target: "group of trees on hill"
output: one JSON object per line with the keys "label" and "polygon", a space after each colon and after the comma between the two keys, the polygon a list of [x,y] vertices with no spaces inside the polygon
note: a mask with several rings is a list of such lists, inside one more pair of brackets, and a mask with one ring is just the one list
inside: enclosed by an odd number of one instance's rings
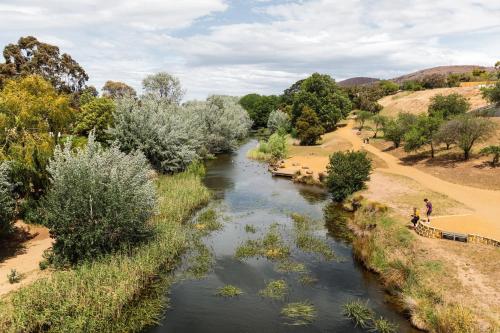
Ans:
{"label": "group of trees on hill", "polygon": [[[102,89],[102,96],[93,86],[86,86],[88,76],[80,65],[67,54],[61,54],[56,46],[43,43],[32,37],[22,37],[18,43],[6,46],[4,51],[5,63],[0,64],[0,237],[11,234],[14,219],[18,215],[26,220],[47,225],[55,241],[52,258],[54,263],[71,264],[120,248],[125,243],[136,243],[149,235],[147,220],[154,211],[154,186],[150,179],[150,166],[158,172],[171,173],[184,170],[191,164],[216,154],[233,150],[246,135],[253,122],[236,97],[224,96],[212,96],[203,101],[194,101],[181,104],[184,92],[179,80],[168,73],[149,75],[143,80],[143,93],[139,95],[133,88],[123,82],[107,81]],[[287,122],[282,115],[276,115],[273,121],[276,127]]]}

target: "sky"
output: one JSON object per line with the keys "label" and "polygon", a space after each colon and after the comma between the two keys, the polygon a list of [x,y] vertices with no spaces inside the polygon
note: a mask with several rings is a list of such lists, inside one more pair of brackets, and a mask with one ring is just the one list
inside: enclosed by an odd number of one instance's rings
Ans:
{"label": "sky", "polygon": [[442,65],[482,65],[491,66],[500,59],[500,0],[232,0],[0,0],[0,47],[15,42],[22,36],[32,35],[45,42],[59,46],[62,52],[68,53],[83,66],[90,78],[89,83],[100,89],[106,80],[123,81],[140,91],[141,81],[145,76],[161,71],[166,71],[178,77],[187,91],[186,99],[202,99],[212,94],[244,95],[248,93],[278,94],[296,81],[316,72],[326,73],[338,80],[356,76],[390,78],[425,68]]}

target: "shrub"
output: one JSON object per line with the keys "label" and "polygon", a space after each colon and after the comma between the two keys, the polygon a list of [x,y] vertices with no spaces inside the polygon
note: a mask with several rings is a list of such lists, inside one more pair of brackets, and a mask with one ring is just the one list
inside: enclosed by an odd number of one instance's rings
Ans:
{"label": "shrub", "polygon": [[270,137],[268,141],[268,145],[270,153],[272,157],[272,158],[276,160],[285,158],[287,155],[287,147],[286,136],[278,133],[273,133]]}
{"label": "shrub", "polygon": [[118,249],[125,244],[133,244],[143,240],[151,234],[150,226],[145,222],[153,215],[155,204],[155,193],[153,183],[149,178],[150,170],[147,161],[139,151],[129,154],[122,153],[115,145],[106,151],[96,141],[91,133],[87,146],[73,154],[70,145],[56,149],[48,168],[51,178],[51,186],[43,202],[42,207],[51,235],[55,240],[52,251],[57,264],[76,263],[84,259],[92,260],[104,254]]}
{"label": "shrub", "polygon": [[15,269],[11,269],[11,270],[7,276],[9,283],[12,284],[20,282],[21,278],[22,280],[22,275]]}
{"label": "shrub", "polygon": [[493,157],[492,162],[491,162],[493,167],[495,167],[498,165],[500,158],[500,145],[495,145],[497,146],[491,145],[486,147],[485,147],[481,150],[481,154],[486,155],[492,155]]}
{"label": "shrub", "polygon": [[470,109],[470,104],[466,98],[461,95],[457,93],[454,93],[446,96],[439,94],[433,97],[430,104],[428,108],[428,112],[430,116],[441,115],[444,119],[448,119],[452,117],[457,115],[464,114]]}
{"label": "shrub", "polygon": [[367,156],[366,152],[357,151],[359,152],[352,151],[350,152],[335,152],[330,157],[330,162],[327,168],[328,173],[327,180],[327,186],[331,194],[334,201],[341,202],[350,195],[364,188],[365,186],[365,182],[369,180],[369,176],[372,169],[372,165],[371,161]]}
{"label": "shrub", "polygon": [[384,129],[384,137],[388,140],[393,142],[395,148],[398,148],[403,140],[405,135],[409,128],[411,128],[417,121],[417,116],[409,113],[399,113],[397,119],[392,119],[385,124]]}
{"label": "shrub", "polygon": [[300,140],[301,145],[314,145],[325,132],[325,130],[321,124],[320,120],[314,111],[308,107],[304,107],[301,116],[297,119],[295,127],[297,131],[297,136]]}
{"label": "shrub", "polygon": [[80,111],[77,115],[77,121],[75,127],[74,132],[80,135],[87,136],[94,129],[96,136],[99,141],[103,141],[107,140],[105,130],[111,125],[113,113],[115,108],[115,103],[109,98],[104,97],[100,98],[94,98],[82,106]]}
{"label": "shrub", "polygon": [[498,81],[493,87],[485,88],[482,89],[483,97],[492,103],[500,104],[500,81]]}
{"label": "shrub", "polygon": [[281,131],[286,133],[290,130],[291,126],[291,122],[290,118],[288,114],[280,110],[275,110],[270,113],[269,118],[267,123],[267,127],[273,132],[279,132]]}
{"label": "shrub", "polygon": [[4,236],[11,231],[14,215],[14,210],[15,202],[12,196],[12,186],[8,179],[8,167],[6,163],[2,163],[0,166],[0,237]]}

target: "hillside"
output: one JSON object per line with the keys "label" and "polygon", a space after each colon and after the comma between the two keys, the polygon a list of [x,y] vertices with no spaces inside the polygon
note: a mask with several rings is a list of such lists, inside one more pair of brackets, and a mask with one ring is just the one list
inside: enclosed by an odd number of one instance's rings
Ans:
{"label": "hillside", "polygon": [[400,76],[392,79],[393,82],[400,83],[412,80],[418,80],[422,79],[426,76],[434,74],[443,74],[441,75],[455,74],[468,73],[475,69],[483,69],[489,72],[495,70],[493,67],[488,67],[473,65],[458,65],[454,66],[441,66],[425,69],[412,73]]}
{"label": "hillside", "polygon": [[380,81],[380,80],[376,78],[364,77],[354,77],[341,81],[339,81],[338,84],[343,87],[349,87],[359,85],[367,85]]}
{"label": "hillside", "polygon": [[380,114],[388,116],[394,116],[401,112],[408,112],[416,114],[427,112],[428,107],[432,97],[439,94],[448,95],[454,93],[460,94],[466,97],[471,105],[471,109],[474,109],[488,105],[487,101],[483,99],[479,87],[456,87],[452,88],[442,88],[412,92],[404,91],[398,93],[394,95],[387,96],[377,101],[384,107]]}

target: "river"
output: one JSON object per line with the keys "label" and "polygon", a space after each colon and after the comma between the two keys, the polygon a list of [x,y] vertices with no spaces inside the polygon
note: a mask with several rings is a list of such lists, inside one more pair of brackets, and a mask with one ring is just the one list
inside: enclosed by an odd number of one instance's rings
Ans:
{"label": "river", "polygon": [[[204,241],[211,247],[215,256],[215,264],[212,272],[202,279],[184,279],[173,285],[169,294],[170,306],[160,324],[145,331],[151,333],[169,332],[182,333],[210,332],[219,333],[254,332],[368,332],[364,329],[357,328],[342,315],[342,306],[345,302],[356,299],[367,300],[374,311],[399,325],[398,332],[416,332],[405,318],[401,315],[385,300],[386,295],[373,274],[368,272],[353,258],[351,245],[339,235],[335,219],[325,217],[324,208],[329,202],[328,196],[320,188],[296,184],[287,179],[272,177],[267,171],[266,164],[246,159],[246,152],[257,144],[253,139],[239,148],[234,154],[218,156],[216,160],[208,162],[205,183],[208,188],[213,191],[226,219],[223,230],[215,232]],[[246,240],[262,237],[272,223],[278,222],[283,230],[291,230],[293,225],[290,214],[295,212],[322,221],[325,226],[315,234],[326,240],[341,260],[326,261],[313,254],[306,254],[293,247],[292,256],[294,260],[305,263],[311,275],[317,279],[317,284],[303,286],[298,282],[297,273],[280,273],[276,271],[274,262],[262,258],[241,261],[234,258],[235,248]],[[285,303],[309,300],[317,309],[317,317],[310,325],[300,326],[287,325],[280,312]],[[266,283],[274,279],[285,279],[291,290],[284,300],[270,300],[259,295],[259,290],[265,287]],[[244,291],[243,295],[228,299],[215,295],[218,288],[228,284],[238,286]],[[247,233],[244,226],[248,224],[255,226],[257,230],[256,234]]]}

